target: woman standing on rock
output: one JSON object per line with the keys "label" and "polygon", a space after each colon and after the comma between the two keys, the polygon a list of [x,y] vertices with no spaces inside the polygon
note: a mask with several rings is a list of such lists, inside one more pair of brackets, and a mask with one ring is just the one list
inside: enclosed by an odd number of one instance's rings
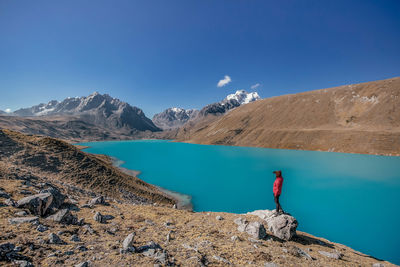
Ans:
{"label": "woman standing on rock", "polygon": [[276,204],[276,212],[277,214],[284,213],[284,212],[279,202],[279,198],[281,194],[282,187],[283,181],[282,173],[279,169],[279,171],[275,171],[273,172],[276,176],[275,183],[274,181],[273,188],[274,200]]}

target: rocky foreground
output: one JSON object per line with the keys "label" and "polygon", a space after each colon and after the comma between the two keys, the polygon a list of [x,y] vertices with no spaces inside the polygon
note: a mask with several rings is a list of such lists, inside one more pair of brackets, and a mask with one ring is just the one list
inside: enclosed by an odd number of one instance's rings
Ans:
{"label": "rocky foreground", "polygon": [[[46,138],[25,136],[12,132],[2,131],[0,150],[0,265],[9,266],[167,266],[224,266],[228,265],[247,266],[394,266],[388,262],[381,261],[353,250],[343,245],[334,243],[296,230],[298,223],[296,219],[288,214],[277,215],[273,211],[261,210],[245,214],[216,213],[212,212],[194,212],[177,209],[172,200],[160,194],[152,187],[145,186],[136,181],[136,185],[127,183],[126,192],[122,190],[124,178],[104,161],[97,162],[91,155],[81,152],[75,155],[83,155],[102,167],[90,169],[105,179],[101,187],[112,187],[112,190],[101,190],[96,182],[84,183],[85,179],[93,180],[93,176],[86,176],[70,166],[67,177],[62,161],[56,161],[57,157],[64,157],[65,162],[73,162],[61,150],[63,142]],[[42,155],[41,161],[46,163],[46,168],[39,164],[29,164],[29,153],[38,151],[41,146],[50,144],[59,144],[51,147],[53,161],[48,161],[48,155]],[[107,179],[102,168],[109,168],[109,175],[115,179]],[[54,163],[58,168],[59,175],[53,174]],[[70,179],[75,175],[83,175],[82,179]],[[115,188],[121,191],[120,195],[115,194]],[[15,146],[4,145],[13,141]],[[73,149],[66,145],[64,149]],[[87,165],[89,161],[81,159]],[[37,150],[31,149],[34,144]],[[23,154],[26,160],[20,159]]]}

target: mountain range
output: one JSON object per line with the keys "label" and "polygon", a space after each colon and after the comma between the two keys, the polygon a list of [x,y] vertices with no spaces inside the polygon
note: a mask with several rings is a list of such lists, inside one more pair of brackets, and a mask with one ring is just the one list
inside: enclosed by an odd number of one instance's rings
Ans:
{"label": "mountain range", "polygon": [[154,115],[153,120],[154,124],[158,127],[164,130],[178,128],[182,126],[189,121],[194,120],[198,120],[210,114],[215,115],[221,115],[225,113],[230,110],[240,106],[260,99],[260,98],[257,92],[248,93],[244,90],[239,90],[232,94],[228,95],[226,98],[219,102],[214,103],[206,106],[199,111],[195,109],[169,108],[160,113]]}
{"label": "mountain range", "polygon": [[104,127],[115,129],[125,128],[130,130],[147,131],[159,131],[160,129],[156,127],[150,119],[148,119],[140,108],[134,107],[125,102],[121,101],[106,94],[103,95],[96,92],[86,97],[81,97],[67,98],[60,102],[56,100],[52,100],[46,104],[41,104],[27,108],[19,109],[12,113],[12,115],[27,117],[72,116],[88,123]]}

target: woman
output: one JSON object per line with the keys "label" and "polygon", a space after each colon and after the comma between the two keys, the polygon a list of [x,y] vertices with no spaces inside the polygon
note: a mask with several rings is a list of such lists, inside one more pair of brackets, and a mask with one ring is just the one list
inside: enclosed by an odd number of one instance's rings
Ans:
{"label": "woman", "polygon": [[273,190],[274,198],[276,205],[276,212],[277,214],[284,213],[284,212],[279,202],[279,198],[281,194],[282,187],[283,181],[282,173],[279,169],[279,171],[275,171],[273,172],[276,176],[275,182],[274,182],[273,186]]}

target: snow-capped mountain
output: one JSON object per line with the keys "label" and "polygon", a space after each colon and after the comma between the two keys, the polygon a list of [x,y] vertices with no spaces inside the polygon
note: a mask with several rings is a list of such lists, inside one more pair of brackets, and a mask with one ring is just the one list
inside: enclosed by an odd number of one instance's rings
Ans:
{"label": "snow-capped mountain", "polygon": [[112,97],[106,94],[103,95],[96,92],[86,97],[81,97],[67,98],[60,102],[56,100],[53,100],[46,104],[41,104],[28,108],[20,109],[12,113],[13,115],[20,116],[77,116],[84,121],[96,125],[112,128],[125,128],[134,130],[145,131],[145,130],[156,131],[161,130],[156,127],[150,119],[146,117],[142,110],[118,99]]}
{"label": "snow-capped mountain", "polygon": [[187,122],[195,119],[199,117],[203,117],[209,114],[218,115],[224,114],[226,112],[241,105],[249,103],[258,100],[260,98],[257,92],[248,93],[244,90],[239,90],[232,94],[228,95],[226,98],[219,102],[207,105],[199,111],[194,109],[170,108],[162,112],[155,115],[152,120],[155,125],[163,129],[171,129],[180,127]]}
{"label": "snow-capped mountain", "polygon": [[203,108],[199,113],[199,115],[205,116],[209,114],[218,115],[223,114],[229,110],[230,110],[244,104],[248,104],[249,103],[260,99],[260,98],[257,92],[254,92],[248,93],[244,90],[239,90],[232,94],[228,95],[225,99],[221,101],[216,103],[210,104]]}
{"label": "snow-capped mountain", "polygon": [[169,108],[160,113],[154,115],[153,119],[152,120],[155,125],[160,128],[166,130],[164,129],[169,129],[178,128],[197,115],[199,111],[195,109],[185,109],[173,107],[174,108]]}
{"label": "snow-capped mountain", "polygon": [[226,97],[226,100],[229,100],[234,99],[238,101],[240,105],[249,103],[260,99],[260,97],[257,92],[254,92],[248,93],[244,90],[238,90],[233,94],[231,94]]}

